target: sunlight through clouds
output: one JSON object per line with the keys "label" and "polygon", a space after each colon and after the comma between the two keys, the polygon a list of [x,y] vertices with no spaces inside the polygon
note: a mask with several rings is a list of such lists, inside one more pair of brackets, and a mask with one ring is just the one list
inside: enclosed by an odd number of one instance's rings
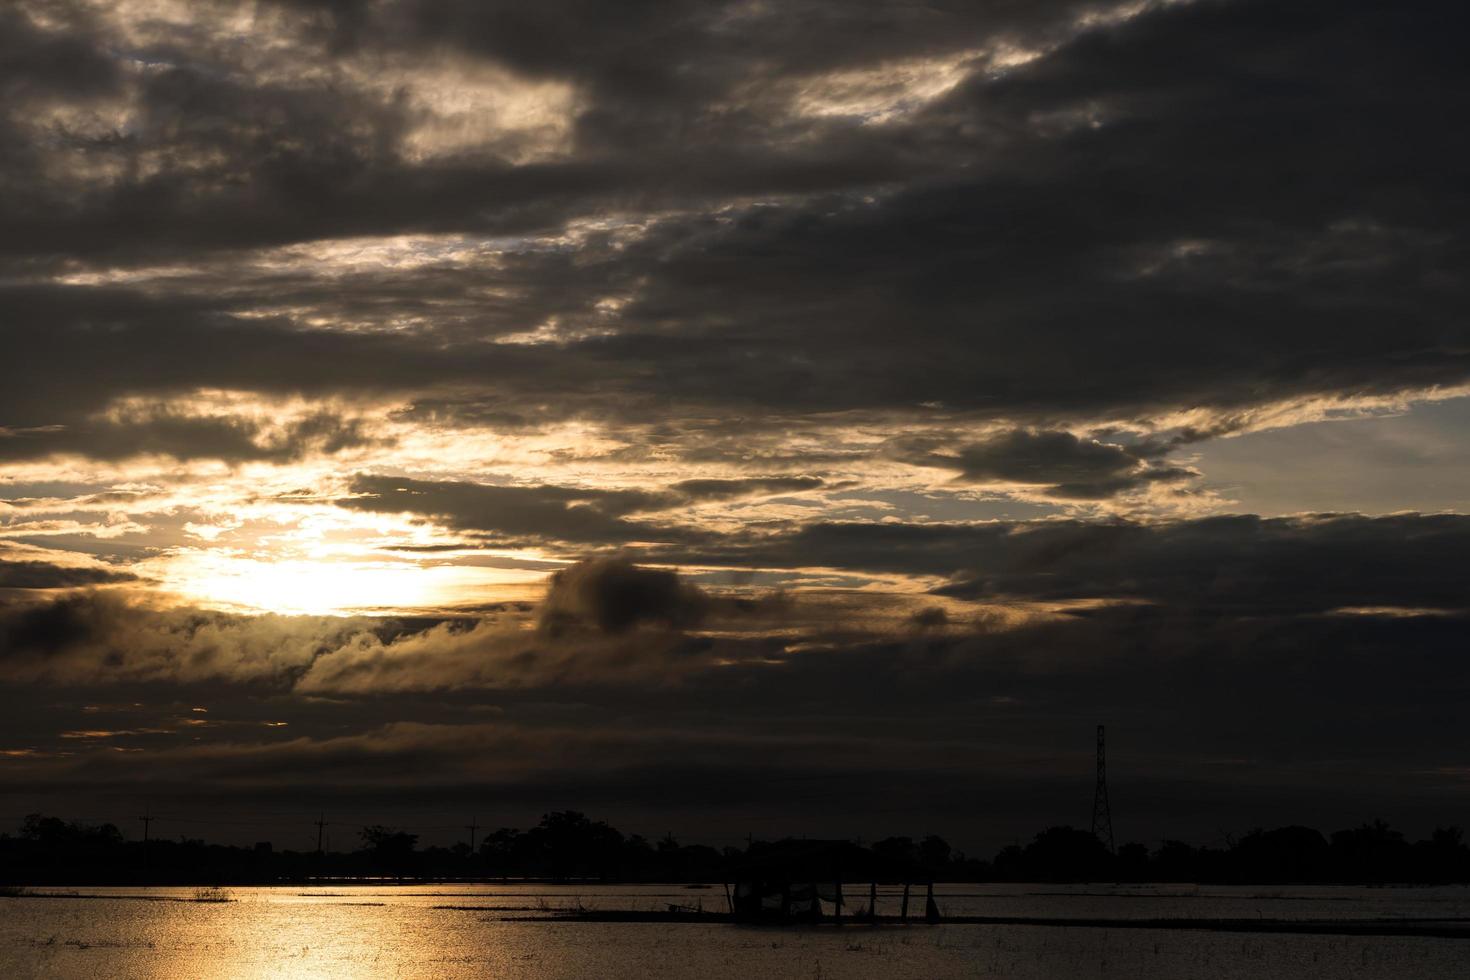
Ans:
{"label": "sunlight through clouds", "polygon": [[253,556],[193,551],[184,552],[139,563],[140,573],[156,578],[160,589],[185,601],[209,607],[284,614],[343,615],[371,612],[433,611],[482,604],[488,595],[500,601],[527,600],[539,594],[544,572],[446,565],[421,565],[400,561],[366,561],[343,558],[285,558],[275,555]]}

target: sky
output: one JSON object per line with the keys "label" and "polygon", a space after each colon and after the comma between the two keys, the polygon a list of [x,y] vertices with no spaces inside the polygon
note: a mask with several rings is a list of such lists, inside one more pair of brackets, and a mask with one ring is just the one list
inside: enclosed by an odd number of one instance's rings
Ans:
{"label": "sky", "polygon": [[0,12],[0,823],[40,810],[165,834],[309,846],[322,812],[349,846],[354,825],[390,823],[448,842],[466,822],[525,827],[549,809],[576,808],[628,830],[727,844],[760,835],[865,836],[938,832],[975,854],[1092,816],[1094,725],[1107,724],[1114,827],[1120,840],[1216,842],[1259,825],[1340,827],[1383,816],[1413,833],[1470,820],[1470,633],[1470,346],[1465,283],[1470,205],[1463,5],[1332,0],[593,2],[589,0],[11,0]]}

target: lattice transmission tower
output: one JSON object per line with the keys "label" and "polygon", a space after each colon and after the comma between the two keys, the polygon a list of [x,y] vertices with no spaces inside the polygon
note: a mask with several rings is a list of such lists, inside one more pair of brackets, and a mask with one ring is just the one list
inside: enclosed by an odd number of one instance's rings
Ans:
{"label": "lattice transmission tower", "polygon": [[1103,725],[1098,725],[1096,731],[1096,779],[1094,803],[1092,819],[1092,832],[1107,848],[1111,854],[1115,849],[1106,778],[1105,738]]}

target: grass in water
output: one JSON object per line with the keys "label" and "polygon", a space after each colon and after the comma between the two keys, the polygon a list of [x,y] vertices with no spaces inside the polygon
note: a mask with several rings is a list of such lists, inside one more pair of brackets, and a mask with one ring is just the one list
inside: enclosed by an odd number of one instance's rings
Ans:
{"label": "grass in water", "polygon": [[208,903],[221,903],[235,901],[232,892],[228,889],[217,886],[208,886],[195,889],[192,901]]}

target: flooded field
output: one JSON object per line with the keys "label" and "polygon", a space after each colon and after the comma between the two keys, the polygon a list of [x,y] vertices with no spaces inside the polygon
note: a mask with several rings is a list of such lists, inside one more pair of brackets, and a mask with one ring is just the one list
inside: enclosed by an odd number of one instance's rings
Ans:
{"label": "flooded field", "polygon": [[[1216,932],[1206,927],[1220,921],[1437,924],[1460,929],[1470,924],[1470,889],[996,885],[946,885],[936,892],[944,914],[1045,920],[1048,924],[959,924],[870,927],[760,928],[719,924],[609,923],[554,920],[564,909],[661,911],[671,904],[723,910],[723,886],[370,885],[230,889],[228,896],[200,896],[192,888],[36,889],[29,895],[0,898],[0,977],[82,977],[250,978],[523,977],[538,980],[581,977],[844,977],[867,978],[1155,976],[1177,978],[1461,978],[1470,974],[1470,939],[1429,936]],[[1118,928],[1066,921],[1190,919],[1205,928]],[[898,912],[899,892],[881,892],[879,912]],[[227,902],[197,902],[198,897],[229,897]]]}

